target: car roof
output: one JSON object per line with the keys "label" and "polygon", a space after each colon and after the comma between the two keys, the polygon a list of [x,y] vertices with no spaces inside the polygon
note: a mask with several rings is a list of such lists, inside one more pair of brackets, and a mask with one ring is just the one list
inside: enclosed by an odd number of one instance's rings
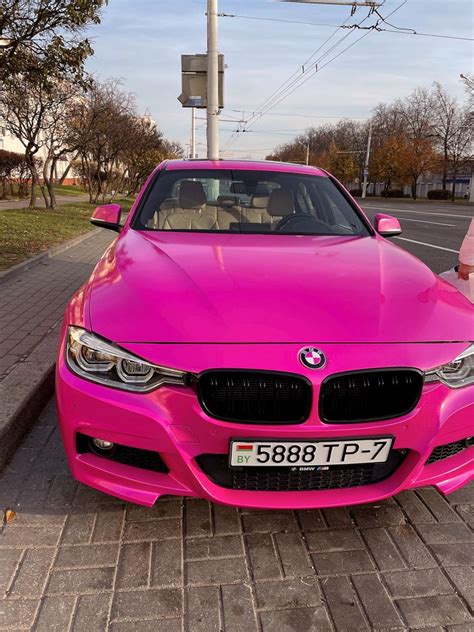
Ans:
{"label": "car roof", "polygon": [[223,169],[228,170],[265,171],[282,172],[322,176],[327,177],[327,173],[316,167],[276,161],[227,160],[214,161],[202,159],[190,159],[188,160],[169,160],[162,167],[167,170],[202,170]]}

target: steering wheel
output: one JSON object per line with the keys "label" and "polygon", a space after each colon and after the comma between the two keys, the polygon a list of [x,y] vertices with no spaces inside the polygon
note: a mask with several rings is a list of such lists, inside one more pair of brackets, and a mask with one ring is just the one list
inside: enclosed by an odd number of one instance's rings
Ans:
{"label": "steering wheel", "polygon": [[287,216],[281,219],[275,226],[275,231],[281,232],[283,228],[294,228],[296,233],[298,224],[303,227],[308,226],[307,231],[310,232],[316,228],[320,230],[323,226],[325,231],[329,228],[322,222],[313,216],[301,213],[295,213]]}

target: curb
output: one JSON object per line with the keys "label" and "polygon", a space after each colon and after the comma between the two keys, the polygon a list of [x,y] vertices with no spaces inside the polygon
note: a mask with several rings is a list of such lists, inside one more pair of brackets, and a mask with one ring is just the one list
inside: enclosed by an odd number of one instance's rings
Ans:
{"label": "curb", "polygon": [[0,384],[0,472],[13,455],[21,440],[31,427],[54,392],[54,377],[55,363],[60,327],[58,322],[49,334],[36,346],[28,357],[22,362],[18,363]]}
{"label": "curb", "polygon": [[420,199],[414,200],[411,198],[388,198],[377,196],[369,196],[364,199],[361,197],[355,197],[356,200],[363,200],[364,203],[369,202],[379,203],[380,202],[388,202],[419,205],[420,206],[424,205],[428,206],[443,203],[449,204],[451,209],[461,208],[472,209],[474,206],[474,202],[466,201],[462,201],[451,203],[451,200],[434,200]]}
{"label": "curb", "polygon": [[97,234],[103,229],[99,228],[95,228],[84,234],[62,243],[44,252],[38,254],[3,271],[0,271],[0,284],[1,284],[15,277],[19,274],[38,265],[44,261],[53,257]]}

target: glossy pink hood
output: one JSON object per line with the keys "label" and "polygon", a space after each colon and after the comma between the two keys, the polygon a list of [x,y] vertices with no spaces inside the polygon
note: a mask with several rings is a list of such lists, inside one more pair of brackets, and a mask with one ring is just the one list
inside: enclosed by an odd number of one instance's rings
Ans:
{"label": "glossy pink hood", "polygon": [[86,321],[93,331],[115,342],[213,343],[284,342],[319,343],[465,341],[474,340],[474,311],[472,305],[455,289],[440,279],[419,261],[395,245],[379,237],[315,237],[305,236],[143,232],[126,229],[99,262],[86,291]]}

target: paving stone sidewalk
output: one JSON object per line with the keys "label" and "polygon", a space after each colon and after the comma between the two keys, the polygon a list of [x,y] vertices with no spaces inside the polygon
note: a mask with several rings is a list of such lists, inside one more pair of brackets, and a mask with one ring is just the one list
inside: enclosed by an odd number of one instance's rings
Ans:
{"label": "paving stone sidewalk", "polygon": [[76,289],[85,281],[105,249],[115,236],[109,231],[104,230],[92,235],[78,244],[1,283],[0,288],[0,381],[39,344],[47,333],[51,331],[56,323],[61,320],[67,302]]}
{"label": "paving stone sidewalk", "polygon": [[17,513],[15,521],[4,525],[0,535],[0,629],[45,631],[182,632],[294,632],[420,630],[435,632],[474,632],[474,485],[468,486],[445,499],[432,488],[402,493],[398,497],[375,505],[342,509],[276,512],[250,511],[215,505],[197,499],[161,499],[152,510],[125,504],[74,482],[68,471],[51,402],[0,478],[0,512],[12,507]]}

